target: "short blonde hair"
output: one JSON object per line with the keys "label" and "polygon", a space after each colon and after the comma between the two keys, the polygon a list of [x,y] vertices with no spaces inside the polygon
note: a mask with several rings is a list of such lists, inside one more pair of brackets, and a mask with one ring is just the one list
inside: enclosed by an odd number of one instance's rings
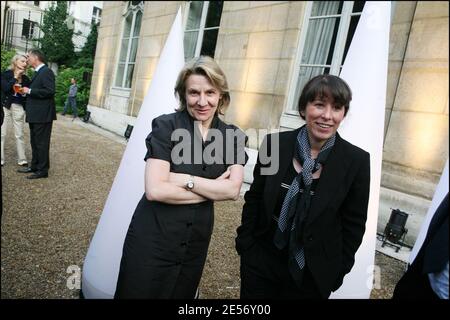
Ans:
{"label": "short blonde hair", "polygon": [[216,89],[220,90],[222,96],[221,98],[216,112],[223,115],[225,110],[230,103],[230,95],[227,80],[225,75],[215,60],[207,56],[199,56],[201,57],[196,57],[187,62],[179,74],[176,83],[174,90],[175,95],[180,101],[180,107],[175,111],[181,111],[185,110],[187,106],[186,97],[186,81],[190,75],[201,75],[205,76]]}
{"label": "short blonde hair", "polygon": [[26,60],[27,58],[27,56],[23,54],[17,54],[15,55],[14,55],[10,62],[10,66],[9,68],[10,70],[14,70],[16,65],[16,62],[19,58],[24,57]]}

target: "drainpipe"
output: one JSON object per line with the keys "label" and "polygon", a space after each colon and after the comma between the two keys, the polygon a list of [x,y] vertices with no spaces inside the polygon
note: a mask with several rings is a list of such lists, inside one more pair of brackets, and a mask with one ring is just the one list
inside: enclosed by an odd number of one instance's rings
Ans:
{"label": "drainpipe", "polygon": [[6,34],[5,35],[6,26],[7,14],[9,9],[8,2],[9,1],[5,1],[5,5],[3,21],[2,32],[2,40],[1,42],[3,46],[5,40]]}

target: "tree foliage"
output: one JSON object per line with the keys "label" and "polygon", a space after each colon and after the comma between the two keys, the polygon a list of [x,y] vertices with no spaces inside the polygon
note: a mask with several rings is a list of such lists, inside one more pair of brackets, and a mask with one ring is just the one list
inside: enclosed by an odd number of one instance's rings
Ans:
{"label": "tree foliage", "polygon": [[76,60],[72,66],[73,68],[77,68],[84,67],[93,69],[94,62],[97,42],[98,33],[96,24],[92,24],[91,29],[84,46],[80,52],[76,54]]}
{"label": "tree foliage", "polygon": [[1,49],[1,72],[2,72],[8,69],[10,65],[11,60],[14,56],[16,53],[15,49],[8,49],[2,46]]}
{"label": "tree foliage", "polygon": [[81,52],[82,56],[91,57],[93,60],[95,56],[97,42],[98,34],[97,23],[96,25],[95,23],[91,25],[91,29],[86,42]]}
{"label": "tree foliage", "polygon": [[50,62],[55,62],[61,65],[68,65],[71,60],[74,56],[74,45],[72,41],[73,31],[68,27],[66,22],[67,16],[67,1],[57,1],[55,6],[54,4],[45,11],[43,18],[43,22],[41,26],[44,36],[37,40],[40,42],[42,51],[46,54],[47,58]]}

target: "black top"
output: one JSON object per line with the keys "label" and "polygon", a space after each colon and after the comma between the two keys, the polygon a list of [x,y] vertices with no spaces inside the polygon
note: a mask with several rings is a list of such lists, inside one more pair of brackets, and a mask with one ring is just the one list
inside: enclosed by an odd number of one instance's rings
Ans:
{"label": "black top", "polygon": [[[11,70],[5,70],[1,75],[1,97],[2,105],[8,109],[10,108],[12,103],[19,104],[25,107],[25,103],[26,99],[20,94],[15,95],[15,93],[13,90],[13,85],[19,81],[14,78],[14,72]],[[26,75],[22,75],[22,87],[30,87],[30,79]]]}
{"label": "black top", "polygon": [[[273,244],[273,239],[276,229],[278,225],[278,220],[284,200],[288,191],[290,186],[294,179],[298,174],[294,167],[292,160],[291,163],[287,170],[285,175],[280,184],[279,189],[278,200],[275,206],[272,217],[271,225],[267,235],[261,237],[262,242],[266,248],[270,248],[272,250],[278,250]],[[319,179],[312,179],[311,192],[315,191]],[[303,191],[303,180],[300,180],[301,182],[299,193],[298,202],[301,198],[300,195]],[[281,250],[282,254],[287,254],[287,246],[285,249]],[[312,197],[314,196],[312,193]]]}
{"label": "black top", "polygon": [[203,141],[198,127],[194,124],[194,120],[185,109],[184,111],[167,114],[155,118],[152,123],[152,132],[146,137],[147,153],[144,158],[145,162],[148,158],[153,158],[163,160],[170,162],[170,171],[176,173],[185,173],[212,179],[219,177],[230,166],[236,164],[245,165],[248,159],[245,149],[247,138],[243,132],[236,126],[224,123],[218,116],[214,116],[206,141]]}

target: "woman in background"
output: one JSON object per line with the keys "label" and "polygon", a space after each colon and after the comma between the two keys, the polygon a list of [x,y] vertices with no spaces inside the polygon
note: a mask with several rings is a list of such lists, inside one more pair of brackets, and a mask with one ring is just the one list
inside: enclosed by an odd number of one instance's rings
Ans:
{"label": "woman in background", "polygon": [[28,165],[25,153],[24,131],[25,119],[25,106],[26,100],[25,95],[22,95],[21,90],[22,87],[29,87],[30,83],[30,79],[25,74],[27,63],[27,58],[25,55],[17,54],[12,58],[10,68],[1,74],[2,107],[4,115],[4,120],[1,127],[1,166],[5,164],[4,148],[7,131],[11,123],[13,124],[17,150],[17,165],[24,166]]}

